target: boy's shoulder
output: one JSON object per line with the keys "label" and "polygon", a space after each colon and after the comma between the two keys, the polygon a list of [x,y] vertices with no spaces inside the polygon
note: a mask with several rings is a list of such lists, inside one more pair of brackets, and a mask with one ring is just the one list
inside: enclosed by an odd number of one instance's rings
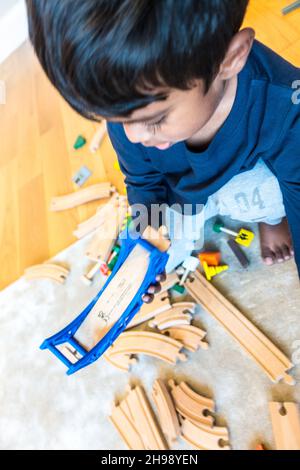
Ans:
{"label": "boy's shoulder", "polygon": [[286,134],[292,129],[299,128],[300,120],[300,69],[289,62],[268,47],[256,40],[254,44],[246,65],[246,69],[250,72],[251,79],[249,94],[250,110],[255,107],[257,116],[261,113],[261,119],[257,118],[259,122],[260,130],[260,142],[262,146],[267,145],[271,148],[270,142],[277,142],[279,135],[283,140]]}
{"label": "boy's shoulder", "polygon": [[295,81],[300,79],[300,68],[296,67],[274,51],[262,43],[255,39],[248,61],[252,71],[253,80],[262,80],[267,82],[272,86],[282,88],[282,92],[284,93],[284,89],[288,89],[289,92],[291,92],[292,85]]}

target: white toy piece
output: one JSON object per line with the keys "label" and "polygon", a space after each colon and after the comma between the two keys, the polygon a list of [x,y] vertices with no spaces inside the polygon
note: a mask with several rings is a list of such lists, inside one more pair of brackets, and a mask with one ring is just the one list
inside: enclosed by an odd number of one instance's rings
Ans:
{"label": "white toy piece", "polygon": [[190,273],[196,271],[196,270],[200,263],[199,259],[195,257],[191,256],[189,256],[183,263],[183,268],[185,268],[185,272],[182,277],[179,283],[179,285],[183,285],[187,278]]}

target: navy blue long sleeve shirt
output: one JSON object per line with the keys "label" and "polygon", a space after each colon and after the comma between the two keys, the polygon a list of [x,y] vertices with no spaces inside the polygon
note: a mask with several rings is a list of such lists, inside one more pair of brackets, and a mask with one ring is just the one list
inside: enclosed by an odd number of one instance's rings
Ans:
{"label": "navy blue long sleeve shirt", "polygon": [[143,204],[149,208],[153,204],[205,204],[209,196],[216,192],[236,174],[252,169],[259,158],[262,158],[277,178],[282,191],[285,208],[293,239],[296,263],[300,275],[300,69],[289,63],[270,49],[256,40],[245,66],[238,76],[237,94],[231,112],[205,151],[197,153],[189,150],[185,142],[178,143],[163,152],[153,147],[145,147],[140,144],[133,144],[127,139],[122,123],[108,123],[108,132],[113,146],[117,154],[121,170],[125,175],[129,204]]}

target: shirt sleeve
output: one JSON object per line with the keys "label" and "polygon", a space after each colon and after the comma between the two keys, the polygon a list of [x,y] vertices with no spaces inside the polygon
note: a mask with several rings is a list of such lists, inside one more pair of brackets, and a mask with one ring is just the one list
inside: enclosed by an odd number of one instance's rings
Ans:
{"label": "shirt sleeve", "polygon": [[282,192],[284,204],[293,242],[295,254],[295,258],[300,278],[300,105],[294,104],[288,114],[283,128],[280,135],[277,139],[277,143],[272,147],[270,155],[266,161],[270,168],[277,178]]}
{"label": "shirt sleeve", "polygon": [[148,221],[150,216],[152,204],[167,204],[168,196],[167,184],[164,179],[164,175],[155,169],[146,153],[140,144],[132,144],[127,138],[122,125],[115,123],[107,123],[107,129],[112,145],[117,155],[121,171],[125,176],[125,180],[127,191],[128,201],[131,206],[138,205],[144,205],[148,212]]}

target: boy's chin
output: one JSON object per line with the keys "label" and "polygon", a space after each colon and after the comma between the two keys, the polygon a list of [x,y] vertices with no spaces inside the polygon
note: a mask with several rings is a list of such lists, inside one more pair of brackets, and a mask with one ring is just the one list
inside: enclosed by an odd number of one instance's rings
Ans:
{"label": "boy's chin", "polygon": [[173,144],[171,142],[167,142],[167,143],[159,145],[154,146],[160,150],[166,150],[170,148]]}

